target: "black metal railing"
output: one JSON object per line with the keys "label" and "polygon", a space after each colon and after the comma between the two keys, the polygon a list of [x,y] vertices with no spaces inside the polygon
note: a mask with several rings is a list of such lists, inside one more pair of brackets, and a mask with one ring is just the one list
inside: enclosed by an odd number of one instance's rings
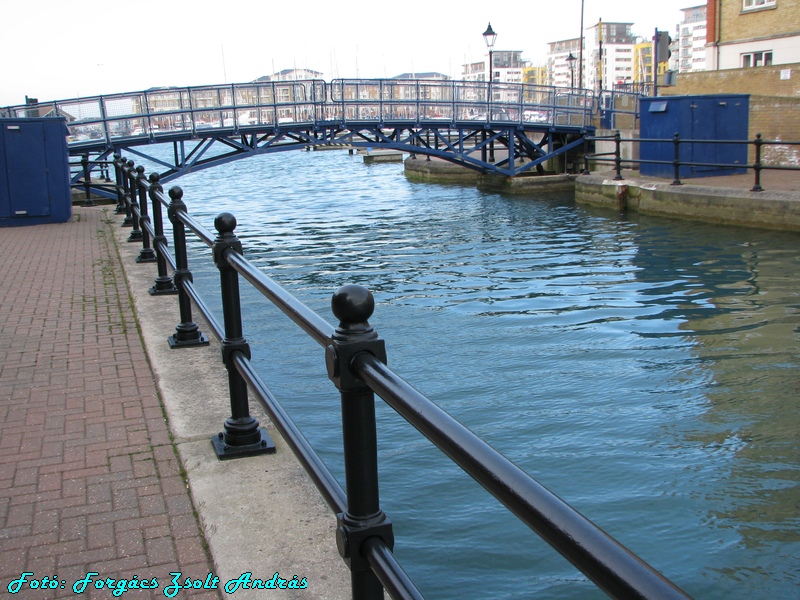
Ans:
{"label": "black metal railing", "polygon": [[[671,185],[682,185],[680,174],[683,167],[695,167],[719,170],[740,171],[753,170],[754,182],[749,191],[758,192],[764,191],[761,181],[762,172],[766,170],[785,171],[800,171],[800,165],[767,164],[763,163],[763,146],[785,147],[800,146],[800,141],[764,140],[759,132],[754,140],[722,140],[681,138],[677,132],[669,139],[623,138],[617,130],[613,136],[585,136],[584,141],[584,173],[589,173],[590,163],[605,163],[613,165],[615,173],[614,181],[624,180],[622,173],[624,164],[639,165],[645,164],[656,165],[668,165],[672,167],[673,179]],[[702,162],[686,160],[682,157],[682,147],[694,145],[715,145],[719,147],[735,145],[753,147],[753,163],[730,163]],[[621,148],[624,143],[641,145],[646,144],[672,144],[672,158],[668,160],[643,159],[627,157],[623,158]],[[614,151],[589,153],[590,143],[600,141],[613,141]]]}
{"label": "black metal railing", "polygon": [[[168,342],[175,349],[208,343],[192,319],[192,305],[201,311],[221,344],[223,360],[228,373],[231,414],[211,443],[220,460],[273,451],[272,442],[248,409],[248,390],[252,391],[337,518],[336,542],[340,555],[350,569],[353,599],[383,599],[385,590],[396,599],[424,598],[393,555],[393,526],[379,503],[375,393],[612,598],[683,599],[688,595],[477,436],[387,367],[384,342],[369,324],[375,306],[372,294],[364,286],[344,285],[333,293],[331,307],[340,324],[334,328],[242,256],[242,245],[235,232],[236,220],[231,213],[221,213],[214,221],[216,236],[189,215],[181,188],[173,186],[165,196],[157,174],[146,178],[143,169],[115,154],[114,160],[120,213],[126,215],[123,224],[141,232],[142,249],[136,260],[150,260],[151,239],[159,272],[150,293],[178,293],[180,321]],[[324,349],[327,374],[340,393],[344,447],[344,490],[253,367],[248,342],[244,339],[239,294],[240,275]],[[219,322],[195,289],[187,258],[186,229],[212,248],[214,262],[220,273],[223,322]],[[161,208],[166,206],[173,231],[173,258],[161,225]],[[166,273],[167,262],[175,272],[171,282]],[[152,215],[146,208],[148,197],[152,205]]]}
{"label": "black metal railing", "polygon": [[[90,160],[89,153],[84,153],[81,157],[80,162],[70,162],[70,187],[75,188],[82,189],[84,193],[84,206],[95,206],[94,202],[95,192],[104,191],[108,193],[113,192],[115,185],[109,174],[109,167],[113,164],[109,161],[99,160]],[[92,170],[98,170],[100,177],[92,180]]]}

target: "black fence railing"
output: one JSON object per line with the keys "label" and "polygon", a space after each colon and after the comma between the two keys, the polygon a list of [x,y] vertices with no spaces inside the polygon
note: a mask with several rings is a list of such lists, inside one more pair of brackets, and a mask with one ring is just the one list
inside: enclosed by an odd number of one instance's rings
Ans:
{"label": "black fence railing", "polygon": [[[113,165],[112,161],[94,160],[90,160],[88,152],[81,156],[80,162],[70,162],[70,187],[80,189],[84,192],[84,206],[95,206],[93,191],[98,191],[103,190],[107,192],[113,192],[116,188],[114,181],[110,178],[109,167]],[[92,180],[92,171],[95,170],[99,172],[99,178]]]}
{"label": "black fence railing", "polygon": [[[719,170],[740,171],[753,170],[754,181],[750,191],[755,192],[765,191],[761,182],[762,172],[767,170],[800,172],[800,165],[768,164],[763,163],[763,146],[787,147],[800,146],[800,141],[764,140],[759,132],[754,140],[722,140],[681,138],[677,132],[669,139],[623,138],[617,130],[613,136],[588,136],[584,138],[584,173],[589,173],[590,163],[605,163],[613,165],[615,173],[614,181],[624,180],[622,173],[624,164],[637,165],[647,164],[654,165],[670,165],[674,177],[671,185],[682,185],[680,174],[683,167],[695,167]],[[700,162],[683,159],[681,148],[694,145],[739,146],[753,147],[753,163]],[[672,144],[672,156],[670,160],[647,159],[623,157],[622,144],[638,144],[640,149],[643,144]],[[599,141],[613,142],[614,151],[589,153],[590,143]]]}
{"label": "black fence railing", "polygon": [[[248,388],[254,395],[307,472],[337,519],[336,542],[340,554],[350,571],[353,599],[383,599],[385,589],[395,599],[419,599],[423,596],[393,555],[394,534],[391,522],[379,504],[375,393],[607,594],[615,598],[678,599],[688,595],[444,411],[387,367],[384,342],[370,325],[375,299],[365,287],[344,284],[332,296],[332,312],[340,323],[334,328],[243,257],[242,245],[235,233],[236,219],[231,213],[221,213],[214,221],[216,236],[189,215],[180,187],[172,187],[166,197],[155,173],[146,178],[143,168],[115,154],[114,163],[119,213],[127,215],[122,225],[133,228],[130,241],[141,241],[142,249],[136,260],[157,262],[158,274],[150,294],[178,294],[180,321],[168,342],[175,349],[208,343],[192,318],[192,305],[202,312],[220,343],[228,375],[231,415],[211,443],[220,460],[274,451],[272,442],[248,409]],[[338,482],[251,364],[249,344],[244,337],[239,296],[239,274],[323,348],[328,376],[341,395],[345,489]],[[217,319],[195,289],[187,258],[186,239],[187,229],[212,248],[213,259],[220,273],[223,322]],[[161,223],[163,206],[172,225],[174,256],[170,253]],[[167,273],[167,264],[175,271],[171,280]]]}

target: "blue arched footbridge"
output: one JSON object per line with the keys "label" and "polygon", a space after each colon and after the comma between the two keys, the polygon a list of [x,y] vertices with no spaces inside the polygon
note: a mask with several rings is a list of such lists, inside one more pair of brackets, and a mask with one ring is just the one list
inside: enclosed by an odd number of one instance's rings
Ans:
{"label": "blue arched footbridge", "polygon": [[[387,149],[436,157],[479,171],[512,177],[541,170],[548,160],[579,147],[586,135],[592,135],[602,102],[591,91],[524,84],[420,80],[337,80],[330,82],[315,80],[159,88],[144,91],[14,106],[0,110],[2,117],[58,116],[67,119],[69,152],[74,156],[90,155],[99,162],[118,152],[132,153],[162,166],[162,183],[189,172],[262,153],[335,146]],[[168,143],[174,146],[172,162],[148,154],[147,145]]]}

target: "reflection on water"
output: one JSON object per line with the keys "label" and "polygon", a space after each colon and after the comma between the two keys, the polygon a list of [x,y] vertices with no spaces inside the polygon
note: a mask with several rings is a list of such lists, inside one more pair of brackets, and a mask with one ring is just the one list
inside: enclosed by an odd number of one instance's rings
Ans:
{"label": "reflection on water", "polygon": [[[416,184],[406,181],[398,165],[365,165],[346,153],[294,153],[250,159],[182,178],[190,212],[208,224],[224,209],[235,213],[247,257],[331,322],[329,298],[339,284],[359,282],[374,290],[378,306],[371,323],[386,341],[391,367],[559,495],[697,598],[794,597],[800,584],[798,410],[800,347],[800,255],[797,236],[615,214],[578,207],[567,197],[511,198],[456,186]],[[382,503],[395,524],[396,554],[429,598],[596,598],[605,597],[379,402]],[[244,289],[245,331],[260,371],[337,475],[342,469],[336,393],[325,377],[321,351],[248,289]],[[198,245],[190,263],[198,285],[217,301],[216,278],[205,247]]]}

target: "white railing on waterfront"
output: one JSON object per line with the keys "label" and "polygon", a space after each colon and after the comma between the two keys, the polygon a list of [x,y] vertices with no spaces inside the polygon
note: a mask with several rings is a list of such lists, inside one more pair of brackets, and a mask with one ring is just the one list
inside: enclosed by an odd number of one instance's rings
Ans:
{"label": "white railing on waterfront", "polygon": [[70,144],[104,142],[109,146],[121,141],[140,138],[154,139],[187,134],[198,136],[216,130],[234,133],[295,126],[322,127],[339,124],[377,123],[392,126],[438,121],[445,123],[485,122],[494,124],[545,125],[583,128],[589,125],[597,102],[592,91],[525,84],[419,80],[340,80],[329,82],[318,80],[232,84],[178,88],[160,88],[137,92],[72,99],[8,107],[0,111],[3,117],[35,117],[58,116],[67,118]]}

